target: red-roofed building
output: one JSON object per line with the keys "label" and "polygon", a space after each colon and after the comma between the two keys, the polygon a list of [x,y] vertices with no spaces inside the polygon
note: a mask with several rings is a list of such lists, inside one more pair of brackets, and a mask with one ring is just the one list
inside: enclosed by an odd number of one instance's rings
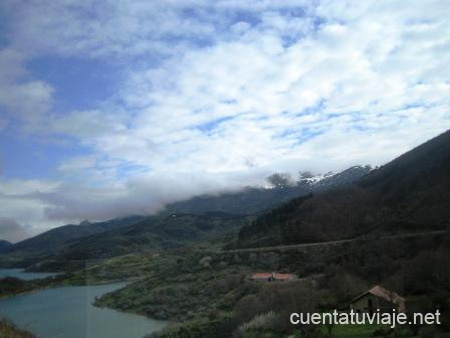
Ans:
{"label": "red-roofed building", "polygon": [[376,285],[369,290],[355,298],[351,301],[350,305],[350,309],[357,313],[372,313],[378,310],[381,312],[391,312],[394,308],[399,312],[405,312],[406,308],[406,302],[404,298],[400,296],[396,293],[388,290],[378,285]]}

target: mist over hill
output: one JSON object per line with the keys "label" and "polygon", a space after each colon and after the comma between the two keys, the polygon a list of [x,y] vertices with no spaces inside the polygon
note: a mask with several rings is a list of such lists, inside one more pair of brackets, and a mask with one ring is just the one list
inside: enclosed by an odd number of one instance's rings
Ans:
{"label": "mist over hill", "polygon": [[182,246],[218,234],[235,234],[256,215],[279,205],[296,197],[305,196],[313,192],[325,191],[334,187],[347,185],[364,176],[373,169],[369,166],[355,166],[341,172],[318,175],[302,173],[297,181],[286,174],[274,174],[267,178],[271,188],[248,187],[238,192],[222,194],[217,196],[209,195],[198,196],[187,200],[169,205],[163,212],[152,216],[132,216],[117,218],[108,221],[92,223],[85,221],[77,225],[72,224],[61,226],[20,242],[5,249],[5,255],[0,261],[8,265],[25,265],[48,259],[84,259],[98,257],[109,257],[125,253],[164,249]]}
{"label": "mist over hill", "polygon": [[287,175],[276,173],[267,178],[271,188],[248,187],[239,192],[222,194],[217,196],[203,195],[169,205],[165,211],[153,216],[132,216],[94,223],[83,222],[79,225],[68,225],[54,229],[11,246],[4,250],[2,261],[26,264],[45,259],[88,259],[96,257],[109,257],[134,252],[157,251],[189,245],[214,236],[222,236],[223,245],[239,233],[237,244],[228,243],[228,247],[243,247],[266,246],[316,242],[350,238],[372,234],[389,234],[447,229],[450,216],[450,132],[446,132],[377,169],[366,166],[355,166],[341,172],[318,175],[301,172],[297,181]]}
{"label": "mist over hill", "polygon": [[166,211],[173,213],[179,212],[184,213],[196,213],[200,214],[205,212],[218,211],[235,214],[253,214],[268,210],[292,199],[296,197],[303,196],[315,192],[324,191],[338,186],[342,186],[353,182],[368,174],[373,168],[367,165],[365,166],[354,166],[342,171],[316,175],[306,172],[300,172],[297,180],[286,174],[276,173],[268,177],[268,182],[269,188],[246,187],[241,191],[237,192],[220,194],[218,196],[206,195],[197,196],[187,200],[167,205]]}

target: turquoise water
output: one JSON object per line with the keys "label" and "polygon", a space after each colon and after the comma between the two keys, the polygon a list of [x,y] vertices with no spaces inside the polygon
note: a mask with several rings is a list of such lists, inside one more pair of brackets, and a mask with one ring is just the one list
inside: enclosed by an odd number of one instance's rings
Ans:
{"label": "turquoise water", "polygon": [[0,278],[7,277],[12,277],[19,278],[25,280],[31,280],[43,278],[56,275],[56,273],[44,273],[26,272],[25,273],[23,269],[0,269]]}
{"label": "turquoise water", "polygon": [[166,321],[159,321],[136,315],[119,312],[111,309],[94,307],[91,303],[99,296],[124,286],[123,283],[94,286],[72,286],[43,290],[0,300],[0,316],[7,318],[19,327],[27,330],[43,338],[140,338],[149,333],[160,330],[166,325]]}

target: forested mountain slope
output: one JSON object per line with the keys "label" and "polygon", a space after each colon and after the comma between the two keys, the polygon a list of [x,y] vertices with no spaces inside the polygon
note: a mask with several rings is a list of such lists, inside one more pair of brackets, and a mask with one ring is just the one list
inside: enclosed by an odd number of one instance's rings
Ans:
{"label": "forested mountain slope", "polygon": [[307,175],[293,184],[276,184],[272,189],[255,188],[249,187],[241,191],[213,196],[207,195],[195,197],[186,201],[169,205],[165,211],[156,216],[131,216],[118,218],[103,222],[90,223],[86,221],[78,225],[66,225],[53,229],[4,249],[5,254],[0,257],[0,263],[7,262],[34,261],[56,257],[67,259],[80,259],[97,257],[108,257],[119,254],[149,250],[159,250],[165,248],[178,246],[204,239],[211,235],[223,234],[232,232],[236,234],[244,223],[248,216],[273,207],[298,196],[304,196],[313,191],[324,191],[333,187],[346,185],[367,174],[372,168],[368,166],[356,166],[340,172],[317,176]]}
{"label": "forested mountain slope", "polygon": [[110,257],[134,252],[157,251],[164,249],[176,248],[219,235],[225,235],[231,232],[234,234],[246,223],[246,216],[232,215],[218,212],[216,213],[207,213],[202,215],[190,214],[178,214],[151,216],[145,218],[133,225],[102,233],[83,238],[67,246],[59,252],[59,256],[65,259],[73,260]]}
{"label": "forested mountain slope", "polygon": [[123,227],[129,226],[136,223],[144,218],[143,216],[133,216],[129,217],[119,218],[103,222],[92,223],[85,221],[78,225],[70,224],[55,228],[33,237],[14,244],[5,249],[0,259],[0,264],[9,266],[9,262],[18,262],[21,266],[20,262],[29,260],[34,261],[51,256],[59,252],[73,242],[92,235],[102,233]]}
{"label": "forested mountain slope", "polygon": [[251,224],[240,230],[238,246],[245,247],[301,243],[349,238],[370,234],[385,234],[428,231],[448,228],[450,216],[450,130],[408,152],[389,163],[373,171],[351,186],[347,186],[293,200],[276,209],[262,215]]}

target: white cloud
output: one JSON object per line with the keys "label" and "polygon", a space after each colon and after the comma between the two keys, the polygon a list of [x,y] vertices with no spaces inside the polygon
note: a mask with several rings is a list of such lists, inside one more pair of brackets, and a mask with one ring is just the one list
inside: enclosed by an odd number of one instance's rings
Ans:
{"label": "white cloud", "polygon": [[0,220],[0,238],[13,241],[17,241],[29,236],[43,231],[53,226],[60,225],[60,222],[50,221],[45,215],[44,209],[49,206],[43,201],[29,197],[37,192],[44,193],[49,193],[58,189],[59,183],[41,180],[31,180],[15,179],[13,180],[0,180],[0,203],[2,210]]}
{"label": "white cloud", "polygon": [[[420,12],[408,11],[405,18],[390,15],[390,9],[383,7],[373,14],[371,6],[363,6],[354,13],[338,15],[344,19],[343,23],[324,23],[320,29],[287,46],[283,44],[284,29],[290,31],[291,16],[276,15],[276,25],[263,24],[252,28],[245,26],[245,31],[252,39],[239,35],[232,41],[228,39],[210,48],[190,51],[165,63],[162,68],[133,75],[124,96],[129,106],[142,108],[132,127],[123,138],[131,140],[128,151],[125,141],[119,149],[104,140],[95,145],[102,151],[132,161],[138,161],[132,151],[139,138],[149,140],[154,147],[163,150],[139,161],[162,171],[175,171],[181,167],[196,171],[209,171],[246,170],[246,158],[251,157],[258,166],[266,166],[278,157],[301,158],[306,149],[318,143],[314,138],[302,143],[296,141],[307,132],[334,135],[332,143],[319,147],[304,160],[324,170],[332,169],[327,162],[342,167],[354,162],[369,160],[376,163],[388,160],[413,145],[410,138],[397,139],[398,129],[417,130],[425,141],[426,130],[442,131],[449,127],[448,115],[444,112],[435,113],[433,107],[448,107],[447,82],[449,74],[444,71],[438,81],[428,73],[431,68],[446,69],[446,60],[436,60],[431,42],[414,48],[415,42],[403,39],[408,32],[417,30],[414,23],[410,23]],[[353,142],[353,157],[342,155],[341,151],[353,129],[359,130],[358,137],[363,138],[375,135],[397,146],[388,150],[363,142]],[[228,118],[206,133],[198,128],[223,118]],[[413,111],[408,106],[418,106],[423,108]],[[314,107],[320,102],[324,102],[318,110]],[[408,63],[406,67],[396,67],[404,62]],[[428,29],[438,29],[432,25]]]}
{"label": "white cloud", "polygon": [[6,48],[0,50],[0,109],[5,112],[5,116],[0,118],[0,129],[8,124],[8,121],[12,118],[16,118],[24,124],[24,127],[29,128],[38,123],[42,123],[42,119],[51,107],[53,90],[52,86],[45,82],[31,79],[27,77],[27,73],[23,65],[25,59],[25,55],[13,49]]}
{"label": "white cloud", "polygon": [[[104,2],[102,6],[75,2],[41,2],[32,6],[9,5],[17,9],[11,36],[11,47],[0,61],[9,65],[4,94],[0,97],[10,109],[21,113],[45,112],[46,124],[35,130],[75,137],[81,145],[90,149],[94,155],[77,157],[58,166],[65,179],[85,177],[84,185],[63,184],[54,191],[34,194],[32,200],[45,204],[45,213],[39,217],[65,220],[117,216],[122,213],[157,210],[162,204],[198,193],[217,191],[251,182],[257,183],[271,171],[291,171],[304,170],[327,171],[361,163],[381,164],[450,127],[450,41],[449,8],[443,1],[323,1],[317,2],[295,1],[250,1],[164,1]],[[36,79],[16,84],[23,75],[23,59],[46,54],[68,57],[95,58],[119,64],[126,80],[117,86],[120,90],[93,110],[58,113],[51,111],[53,87]]]}

